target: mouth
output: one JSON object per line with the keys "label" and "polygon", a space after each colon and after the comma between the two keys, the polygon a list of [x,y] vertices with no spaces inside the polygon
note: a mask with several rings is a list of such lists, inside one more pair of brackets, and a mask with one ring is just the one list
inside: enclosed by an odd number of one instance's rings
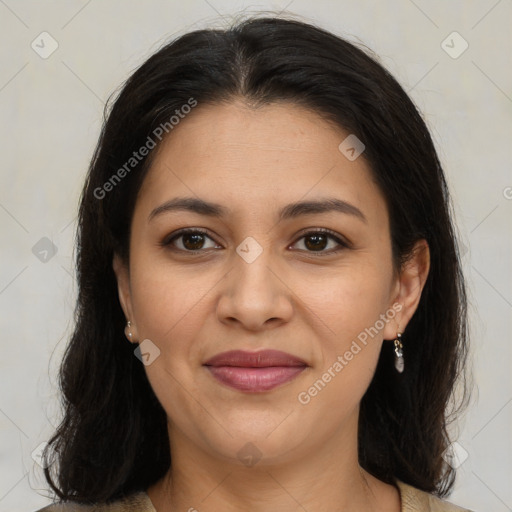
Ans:
{"label": "mouth", "polygon": [[237,350],[220,353],[210,359],[203,364],[214,378],[224,384],[239,391],[252,392],[264,392],[277,387],[295,378],[309,366],[304,361],[290,354],[275,350],[265,350],[257,352],[250,352]]}

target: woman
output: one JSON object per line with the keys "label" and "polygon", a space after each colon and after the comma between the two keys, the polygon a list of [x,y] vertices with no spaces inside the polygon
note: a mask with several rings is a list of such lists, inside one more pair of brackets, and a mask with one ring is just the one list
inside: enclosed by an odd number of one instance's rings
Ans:
{"label": "woman", "polygon": [[450,492],[456,475],[448,463],[447,407],[458,377],[463,374],[467,334],[465,289],[456,245],[445,178],[425,123],[403,89],[374,59],[350,43],[309,24],[274,18],[253,18],[226,30],[202,30],[186,34],[157,52],[130,77],[109,112],[87,178],[80,206],[78,241],[79,291],[76,326],[60,372],[66,415],[46,451],[48,482],[63,503],[42,510],[82,510],[193,511],[244,510],[443,511],[462,510],[440,499]]}

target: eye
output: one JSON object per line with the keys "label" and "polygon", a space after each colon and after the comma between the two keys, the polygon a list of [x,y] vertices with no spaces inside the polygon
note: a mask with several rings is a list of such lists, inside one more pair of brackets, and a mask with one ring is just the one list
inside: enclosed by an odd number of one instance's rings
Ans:
{"label": "eye", "polygon": [[[198,228],[187,228],[179,231],[165,238],[160,245],[164,247],[169,247],[175,250],[192,254],[197,254],[208,249],[216,249],[221,248],[205,230]],[[350,244],[342,239],[335,233],[326,229],[316,229],[304,233],[292,246],[301,242],[304,248],[299,249],[306,252],[315,253],[319,255],[326,255],[336,253],[346,248],[350,248]],[[331,245],[330,250],[324,250]],[[210,246],[206,243],[210,240]]]}
{"label": "eye", "polygon": [[[318,230],[308,232],[303,234],[294,245],[299,243],[300,241],[305,249],[300,249],[309,252],[319,253],[319,255],[324,255],[336,253],[344,249],[349,247],[349,244],[343,240],[335,233],[326,229],[316,229]],[[325,249],[329,246],[331,240],[331,250],[326,251]]]}
{"label": "eye", "polygon": [[[162,246],[172,246],[173,249],[191,253],[197,253],[203,250],[219,247],[207,233],[205,230],[195,228],[193,229],[185,229],[173,234],[169,237],[166,237],[161,243]],[[208,238],[213,244],[208,247],[205,242]]]}

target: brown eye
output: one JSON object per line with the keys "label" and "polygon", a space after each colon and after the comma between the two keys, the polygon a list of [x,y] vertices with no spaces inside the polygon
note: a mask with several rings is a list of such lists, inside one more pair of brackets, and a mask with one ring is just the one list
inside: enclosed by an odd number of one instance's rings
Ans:
{"label": "brown eye", "polygon": [[313,251],[317,251],[322,250],[326,247],[329,237],[323,234],[315,234],[313,235],[309,235],[305,237],[305,246],[309,249]]}
{"label": "brown eye", "polygon": [[204,238],[205,238],[203,234],[194,234],[186,234],[181,236],[183,246],[187,249],[192,250],[196,250],[201,249],[204,243]]}
{"label": "brown eye", "polygon": [[[163,246],[169,246],[173,249],[184,252],[190,252],[192,253],[214,248],[219,247],[210,236],[202,230],[195,229],[193,230],[184,230],[166,238],[161,244]],[[207,245],[210,240],[210,246]]]}
{"label": "brown eye", "polygon": [[294,245],[302,242],[303,248],[299,248],[307,252],[315,252],[319,255],[326,255],[338,252],[345,248],[349,248],[349,244],[330,231],[322,230],[318,230],[316,231],[311,231],[304,234]]}

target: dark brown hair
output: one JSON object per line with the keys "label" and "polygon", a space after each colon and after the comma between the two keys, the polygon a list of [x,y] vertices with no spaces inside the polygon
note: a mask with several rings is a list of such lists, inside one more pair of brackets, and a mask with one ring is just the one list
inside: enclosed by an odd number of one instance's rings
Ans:
{"label": "dark brown hair", "polygon": [[289,19],[254,17],[237,23],[228,30],[203,29],[180,36],[153,55],[128,79],[113,103],[107,103],[104,126],[88,172],[80,203],[77,240],[78,298],[75,327],[60,370],[64,417],[45,453],[50,465],[44,475],[59,498],[73,501],[106,502],[148,487],[164,475],[171,463],[165,412],[154,395],[142,365],[124,337],[125,318],[119,302],[112,260],[116,251],[129,263],[130,224],[137,195],[155,152],[151,152],[104,193],[99,191],[152,135],[156,129],[192,98],[199,104],[228,102],[241,98],[254,107],[283,100],[305,106],[362,140],[366,147],[364,155],[388,206],[395,269],[401,269],[416,241],[424,238],[430,246],[431,267],[419,305],[402,337],[407,368],[402,375],[394,371],[391,345],[384,344],[374,378],[361,402],[359,429],[359,456],[362,467],[386,483],[399,479],[423,490],[444,496],[453,485],[454,471],[442,457],[450,441],[447,434],[448,407],[458,377],[462,376],[467,348],[466,293],[451,215],[447,184],[430,135],[422,117],[400,85],[366,50],[313,25]]}

